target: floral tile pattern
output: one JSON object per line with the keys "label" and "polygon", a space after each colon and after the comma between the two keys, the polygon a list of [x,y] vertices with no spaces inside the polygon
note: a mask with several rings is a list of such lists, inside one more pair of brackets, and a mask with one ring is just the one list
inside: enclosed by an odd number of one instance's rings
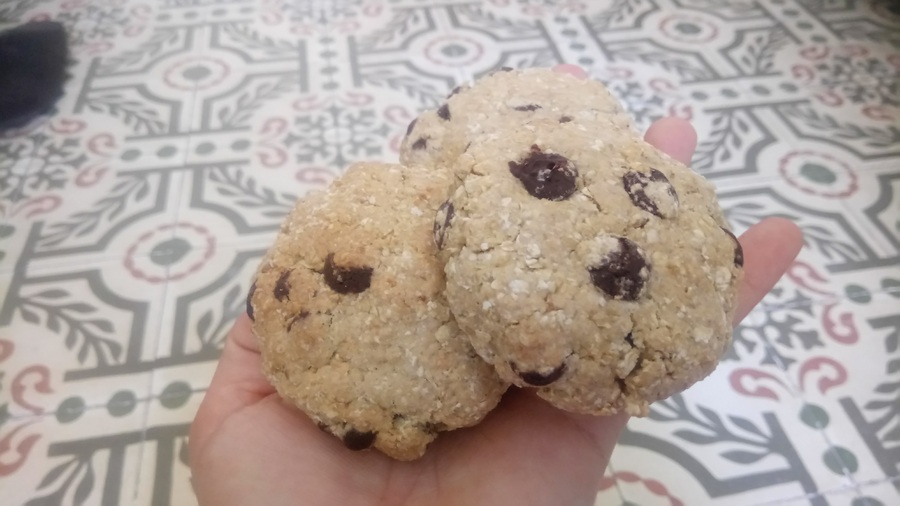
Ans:
{"label": "floral tile pattern", "polygon": [[347,0],[7,0],[0,5],[0,29],[35,19],[58,19],[69,29],[73,60],[65,93],[54,113],[0,136],[0,483],[6,504],[193,504],[185,452],[189,425],[208,384],[230,322],[240,314],[253,270],[296,197],[325,186],[355,160],[396,160],[400,140],[418,111],[438,105],[453,87],[497,68],[577,63],[610,87],[643,128],[664,115],[691,119],[701,138],[692,166],[715,183],[728,218],[739,232],[767,216],[787,216],[803,228],[807,247],[777,287],[735,331],[734,345],[714,375],[684,393],[654,405],[649,418],[632,420],[598,486],[597,505],[762,504],[887,505],[900,503],[900,10],[893,0]]}

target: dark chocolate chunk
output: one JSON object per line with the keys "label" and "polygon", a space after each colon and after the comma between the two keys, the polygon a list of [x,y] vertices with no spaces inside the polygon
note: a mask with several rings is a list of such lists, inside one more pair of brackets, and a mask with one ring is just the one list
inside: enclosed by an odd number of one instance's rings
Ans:
{"label": "dark chocolate chunk", "polygon": [[437,115],[441,118],[448,121],[451,119],[451,114],[449,109],[449,105],[445,103],[437,110]]}
{"label": "dark chocolate chunk", "polygon": [[633,349],[635,346],[635,342],[634,344],[632,332],[630,332],[626,335],[625,340]]}
{"label": "dark chocolate chunk", "polygon": [[734,264],[739,267],[743,267],[744,259],[742,247],[739,241],[735,235],[729,230],[723,227],[722,229],[725,233],[729,235],[733,241],[735,246],[734,257]]}
{"label": "dark chocolate chunk", "polygon": [[367,432],[361,432],[354,429],[351,429],[343,435],[343,444],[349,449],[355,451],[361,451],[370,448],[376,439],[376,433],[371,431]]}
{"label": "dark chocolate chunk", "polygon": [[422,150],[426,148],[427,146],[427,139],[423,138],[420,138],[416,141],[411,146],[413,150]]}
{"label": "dark chocolate chunk", "polygon": [[529,194],[537,198],[555,201],[565,200],[575,192],[576,188],[577,168],[566,158],[558,154],[541,152],[537,146],[533,146],[530,154],[522,162],[509,162],[509,168],[511,173],[520,180]]}
{"label": "dark chocolate chunk", "polygon": [[447,98],[449,98],[460,93],[462,90],[463,92],[463,88],[462,86],[458,86],[454,88],[453,89],[450,93]]}
{"label": "dark chocolate chunk", "polygon": [[410,135],[415,127],[417,123],[418,118],[416,118],[412,120],[408,126],[406,136]]}
{"label": "dark chocolate chunk", "polygon": [[494,72],[510,72],[514,70],[512,67],[502,66],[504,67],[500,67]]}
{"label": "dark chocolate chunk", "polygon": [[251,321],[255,321],[254,313],[254,309],[252,303],[252,298],[256,290],[256,282],[254,281],[251,286],[247,296],[246,303],[246,311]]}
{"label": "dark chocolate chunk", "polygon": [[598,265],[588,267],[592,283],[602,291],[613,298],[628,301],[635,301],[643,294],[645,285],[650,273],[651,267],[636,244],[627,238],[618,237],[618,248],[607,254]]}
{"label": "dark chocolate chunk", "polygon": [[291,271],[285,270],[281,275],[276,282],[273,292],[274,297],[281,303],[285,298],[289,298],[290,294],[291,284],[290,286],[289,276]]}
{"label": "dark chocolate chunk", "polygon": [[446,201],[437,210],[433,227],[433,237],[435,245],[439,250],[442,249],[444,243],[446,231],[450,225],[455,213],[455,207],[450,201]]}
{"label": "dark chocolate chunk", "polygon": [[513,370],[524,382],[532,386],[542,387],[550,384],[560,379],[566,370],[566,364],[565,362],[546,374],[533,371],[529,372],[520,372],[514,363],[510,363]]}
{"label": "dark chocolate chunk", "polygon": [[370,287],[373,268],[369,267],[342,267],[334,265],[334,253],[330,253],[327,257],[325,261],[323,274],[327,285],[333,290],[338,293],[346,294],[355,293],[360,293],[366,290]]}
{"label": "dark chocolate chunk", "polygon": [[563,116],[559,119],[559,123],[567,123],[573,121],[573,119],[571,116],[565,115],[567,116]]}
{"label": "dark chocolate chunk", "polygon": [[529,105],[517,106],[513,108],[518,111],[529,112],[537,110],[542,108],[542,106],[535,104],[527,104]]}
{"label": "dark chocolate chunk", "polygon": [[294,324],[302,320],[307,318],[310,314],[309,312],[304,310],[299,313],[290,319],[287,326],[287,331],[290,332]]}
{"label": "dark chocolate chunk", "polygon": [[670,218],[673,216],[664,216],[660,210],[658,204],[651,196],[646,193],[646,188],[651,182],[665,184],[668,195],[677,203],[678,199],[675,190],[665,175],[657,169],[651,169],[650,174],[632,171],[627,172],[623,177],[623,184],[625,189],[634,205],[652,214],[661,218]]}

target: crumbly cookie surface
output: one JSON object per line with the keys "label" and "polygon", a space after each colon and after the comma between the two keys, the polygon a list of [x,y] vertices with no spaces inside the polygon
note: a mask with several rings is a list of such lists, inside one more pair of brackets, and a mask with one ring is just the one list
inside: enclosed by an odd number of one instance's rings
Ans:
{"label": "crumbly cookie surface", "polygon": [[325,191],[300,201],[285,222],[275,243],[262,262],[247,304],[262,351],[264,372],[282,397],[291,401],[353,450],[373,447],[399,460],[419,458],[438,432],[476,424],[496,405],[507,385],[477,355],[459,329],[444,299],[444,275],[433,241],[433,218],[448,192],[450,179],[444,172],[413,170],[402,166],[370,163],[355,165]]}
{"label": "crumbly cookie surface", "polygon": [[422,116],[412,127],[403,145],[401,160],[413,166],[446,168],[454,173],[458,187],[435,217],[435,237],[447,277],[447,299],[458,322],[478,352],[507,382],[539,388],[539,394],[560,408],[583,413],[606,414],[622,411],[637,415],[646,415],[649,403],[682,390],[711,372],[730,341],[737,286],[742,274],[742,253],[719,209],[712,186],[706,180],[642,141],[628,119],[602,85],[543,70],[499,72],[450,97],[444,107]]}

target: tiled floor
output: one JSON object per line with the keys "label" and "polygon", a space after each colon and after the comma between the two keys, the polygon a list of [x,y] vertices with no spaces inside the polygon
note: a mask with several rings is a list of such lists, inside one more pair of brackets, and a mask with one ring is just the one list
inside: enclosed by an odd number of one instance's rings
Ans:
{"label": "tiled floor", "polygon": [[500,66],[546,66],[559,62],[579,63],[610,86],[643,125],[668,114],[693,119],[702,138],[693,166],[715,182],[730,220],[741,231],[764,216],[781,215],[796,220],[806,233],[806,248],[780,285],[737,331],[733,350],[715,374],[684,394],[657,404],[649,418],[632,421],[599,488],[598,504],[900,505],[900,3],[893,0],[237,0],[4,0],[0,6],[0,27],[31,19],[54,18],[69,25],[76,63],[56,115],[0,137],[0,492],[3,504],[192,504],[185,454],[187,429],[213,371],[228,323],[239,313],[256,263],[295,197],[327,183],[354,159],[396,160],[398,142],[416,111],[437,105],[454,85]]}

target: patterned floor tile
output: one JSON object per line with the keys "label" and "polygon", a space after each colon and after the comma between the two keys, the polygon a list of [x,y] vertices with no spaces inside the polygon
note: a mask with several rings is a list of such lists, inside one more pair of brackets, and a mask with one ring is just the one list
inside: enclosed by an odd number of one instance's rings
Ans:
{"label": "patterned floor tile", "polygon": [[11,420],[2,426],[3,441],[16,450],[10,454],[13,458],[0,469],[0,477],[15,480],[16,487],[4,487],[4,500],[7,504],[26,505],[53,504],[127,504],[134,493],[140,472],[140,445],[147,408],[146,403],[130,403],[86,410],[75,408],[49,416],[19,421]]}
{"label": "patterned floor tile", "polygon": [[[658,496],[685,504],[757,504],[777,499],[849,487],[853,484],[818,426],[809,421],[792,381],[772,358],[772,348],[756,330],[765,315],[755,311],[736,331],[735,345],[713,374],[684,393],[654,405],[648,418],[632,420],[611,459],[625,499],[640,504],[666,504]],[[814,499],[813,504],[827,504]]]}
{"label": "patterned floor tile", "polygon": [[10,410],[11,414],[55,412],[70,400],[87,406],[105,405],[115,397],[114,391],[127,387],[138,400],[149,395],[150,371],[137,365],[141,357],[154,356],[160,331],[160,307],[164,292],[163,287],[136,283],[123,283],[131,278],[121,263],[84,264],[77,269],[70,267],[16,273],[2,278],[2,284],[8,287],[0,309],[0,328],[7,353],[5,368],[9,373],[6,379],[15,395]]}
{"label": "patterned floor tile", "polygon": [[163,394],[149,403],[146,433],[140,445],[141,465],[142,472],[138,481],[134,496],[129,504],[139,505],[150,504],[175,504],[188,506],[196,503],[190,481],[190,470],[188,466],[188,433],[190,425],[202,399],[202,392],[193,393],[180,386],[171,386],[159,393]]}
{"label": "patterned floor tile", "polygon": [[[850,473],[856,484],[900,476],[900,460],[897,456],[900,440],[900,400],[896,397],[900,391],[900,357],[898,343],[900,330],[900,293],[879,293],[868,297],[845,301],[825,308],[826,314],[831,310],[843,316],[832,329],[829,325],[830,319],[823,315],[821,323],[814,321],[801,326],[796,336],[806,336],[803,340],[793,339],[785,333],[774,331],[769,339],[789,377],[802,393],[805,414],[823,428],[842,464]],[[773,318],[803,320],[803,316],[794,316],[798,310],[774,310]]]}
{"label": "patterned floor tile", "polygon": [[876,291],[893,256],[875,239],[870,238],[840,207],[826,201],[820,203],[804,198],[793,188],[758,182],[738,188],[726,187],[718,192],[726,217],[739,233],[766,217],[777,216],[790,219],[799,225],[804,234],[805,246],[791,268],[764,301],[767,306],[807,306],[813,303],[837,299],[847,296],[845,292],[852,286],[851,293],[859,286],[871,291]]}
{"label": "patterned floor tile", "polygon": [[[258,264],[268,242],[248,240],[240,246],[226,247],[210,246],[205,257],[196,264],[174,263],[170,266],[168,284],[162,309],[161,324],[168,331],[160,336],[155,356],[151,361],[143,363],[145,367],[154,369],[154,392],[158,394],[173,382],[187,383],[193,391],[205,388],[211,378],[215,362],[234,319],[245,310],[247,294]],[[186,257],[193,255],[193,251],[185,247]]]}
{"label": "patterned floor tile", "polygon": [[563,61],[581,64],[623,101],[642,129],[662,115],[691,119],[701,140],[693,166],[716,184],[728,217],[740,232],[765,216],[787,216],[804,228],[806,247],[785,278],[735,333],[735,345],[715,374],[683,395],[655,405],[651,418],[633,421],[600,487],[597,504],[894,504],[897,500],[895,444],[896,310],[900,294],[897,184],[900,16],[893,0],[601,0],[448,0],[437,3],[418,0],[72,0],[10,0],[0,4],[0,27],[15,20],[58,19],[71,30],[72,76],[54,114],[38,118],[26,131],[0,137],[0,336],[1,391],[15,392],[0,408],[0,473],[21,480],[12,503],[59,495],[93,504],[193,504],[185,461],[185,436],[231,322],[241,311],[256,264],[298,195],[323,187],[355,160],[396,161],[398,143],[417,111],[441,104],[453,86],[501,66],[544,66]]}

